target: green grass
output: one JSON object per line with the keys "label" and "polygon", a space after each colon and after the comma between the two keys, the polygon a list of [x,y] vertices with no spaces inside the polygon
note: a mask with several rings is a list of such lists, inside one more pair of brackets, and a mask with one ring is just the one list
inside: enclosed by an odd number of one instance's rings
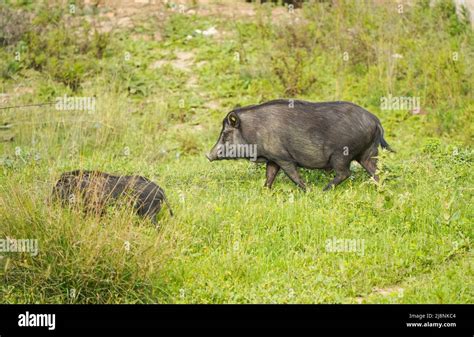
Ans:
{"label": "green grass", "polygon": [[[64,95],[97,96],[96,112],[58,111],[52,107],[0,110],[0,122],[13,123],[14,142],[0,142],[0,238],[38,239],[39,255],[4,253],[0,261],[0,298],[2,303],[404,303],[473,303],[473,162],[472,139],[474,42],[472,30],[453,18],[449,9],[425,7],[421,1],[401,18],[389,5],[354,6],[348,5],[329,9],[326,4],[316,4],[298,12],[302,19],[293,26],[283,19],[273,23],[267,16],[269,8],[263,5],[253,20],[242,16],[233,21],[213,16],[184,16],[168,10],[160,42],[131,38],[131,30],[115,31],[102,59],[93,60],[100,72],[83,75],[78,93],[43,72],[22,65],[12,77],[2,77],[1,90],[12,95],[19,86],[33,89],[9,102],[15,104],[41,101]],[[380,154],[380,183],[374,183],[360,166],[353,164],[351,178],[329,193],[321,191],[333,175],[319,170],[300,170],[309,190],[303,194],[283,173],[278,176],[271,191],[263,187],[265,168],[245,161],[208,162],[204,155],[217,140],[223,116],[236,105],[252,104],[287,95],[310,100],[350,100],[366,108],[381,118],[389,144],[398,152]],[[158,228],[122,208],[111,208],[104,217],[85,216],[80,210],[64,209],[50,200],[52,186],[62,172],[79,168],[101,170],[112,173],[145,175],[164,188],[176,216],[170,217],[166,208],[160,213]],[[406,111],[380,110],[380,96],[420,96],[425,115],[415,116]],[[327,252],[327,241],[334,238],[364,240],[364,252]],[[193,31],[214,26],[227,38],[198,36]],[[184,51],[194,55],[183,70],[172,65]],[[280,57],[288,57],[289,72],[281,73]],[[169,63],[153,70],[150,66],[160,59]],[[455,63],[450,58],[453,49],[462,55]],[[343,51],[349,50],[350,62],[342,62]],[[396,52],[404,55],[398,62],[390,56]],[[130,62],[123,59],[125,50],[132,54]],[[7,56],[11,46],[0,51]],[[317,15],[321,20],[305,20]]]}

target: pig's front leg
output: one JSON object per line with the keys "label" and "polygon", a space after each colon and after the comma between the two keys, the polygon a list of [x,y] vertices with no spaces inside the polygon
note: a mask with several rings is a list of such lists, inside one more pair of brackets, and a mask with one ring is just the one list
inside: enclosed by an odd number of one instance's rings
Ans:
{"label": "pig's front leg", "polygon": [[279,162],[277,163],[281,168],[293,182],[299,186],[302,190],[306,192],[306,187],[303,181],[300,177],[296,166],[295,163],[288,161],[284,161],[286,162]]}
{"label": "pig's front leg", "polygon": [[280,166],[279,166],[275,163],[271,161],[269,161],[267,162],[266,171],[266,181],[264,186],[270,188],[271,188],[275,178],[277,175],[280,169]]}

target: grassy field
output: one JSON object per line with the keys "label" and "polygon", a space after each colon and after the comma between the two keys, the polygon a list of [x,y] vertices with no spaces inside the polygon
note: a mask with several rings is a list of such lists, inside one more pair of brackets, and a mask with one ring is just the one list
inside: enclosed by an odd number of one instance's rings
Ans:
{"label": "grassy field", "polygon": [[[293,11],[281,6],[215,1],[160,5],[152,10],[137,5],[124,6],[121,18],[114,6],[87,7],[78,2],[73,12],[66,2],[48,6],[39,2],[13,1],[1,6],[3,32],[0,38],[1,107],[55,101],[57,97],[93,97],[96,101],[95,111],[57,110],[54,105],[0,110],[0,238],[37,239],[40,253],[0,253],[0,303],[474,303],[473,238],[473,191],[474,35],[469,23],[457,16],[449,1],[430,7],[427,1],[415,1],[400,8],[394,1],[311,3]],[[309,190],[303,194],[283,173],[278,176],[271,191],[263,187],[266,168],[243,160],[208,162],[204,155],[218,138],[223,117],[235,106],[257,103],[276,98],[299,98],[313,101],[350,100],[380,117],[387,140],[397,153],[380,152],[380,183],[375,183],[359,165],[353,163],[351,178],[330,192],[321,191],[334,174],[316,170],[300,170]],[[62,172],[79,168],[147,176],[164,188],[175,214],[172,218],[164,207],[157,227],[121,207],[111,207],[104,217],[86,216],[79,210],[63,208],[50,200],[51,189]],[[419,97],[421,110],[381,108],[381,97]],[[330,249],[337,240],[357,243],[354,249]]]}

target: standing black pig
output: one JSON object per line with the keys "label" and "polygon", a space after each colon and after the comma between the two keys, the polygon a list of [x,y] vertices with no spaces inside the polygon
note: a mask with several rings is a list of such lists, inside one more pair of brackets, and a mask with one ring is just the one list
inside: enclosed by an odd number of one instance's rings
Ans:
{"label": "standing black pig", "polygon": [[102,213],[106,205],[122,197],[128,197],[136,210],[138,215],[149,218],[154,223],[156,223],[156,216],[161,209],[162,203],[166,203],[171,215],[174,215],[163,191],[158,185],[144,177],[138,176],[115,176],[104,172],[94,171],[77,170],[75,171],[63,173],[53,189],[53,197],[60,199],[64,203],[71,202],[78,197],[82,198],[86,211],[93,211]]}
{"label": "standing black pig", "polygon": [[312,169],[333,169],[337,175],[323,190],[327,190],[341,183],[350,176],[350,164],[352,160],[358,161],[377,182],[379,180],[376,174],[378,149],[379,144],[384,148],[391,150],[383,136],[384,131],[378,118],[363,108],[352,103],[340,101],[316,103],[298,100],[287,100],[279,99],[257,105],[234,109],[225,117],[219,139],[207,156],[209,160],[242,158],[251,156],[243,151],[236,151],[237,147],[253,146],[257,149],[256,162],[266,162],[266,186],[270,188],[278,172],[281,168],[294,183],[306,191],[305,185],[298,174],[297,167]]}

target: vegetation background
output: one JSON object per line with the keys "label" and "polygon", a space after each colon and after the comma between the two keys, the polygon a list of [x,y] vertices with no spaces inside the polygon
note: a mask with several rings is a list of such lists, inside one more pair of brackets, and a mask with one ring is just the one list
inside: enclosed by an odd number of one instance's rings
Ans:
{"label": "vegetation background", "polygon": [[[473,303],[473,129],[474,35],[465,10],[457,10],[451,1],[308,1],[298,9],[279,4],[236,1],[2,1],[0,4],[0,107],[56,101],[57,97],[95,97],[96,107],[94,111],[56,110],[55,105],[0,109],[0,238],[38,239],[40,254],[2,253],[0,259],[0,302],[5,303]],[[397,153],[380,153],[380,184],[374,183],[360,166],[354,164],[352,178],[328,193],[321,192],[333,173],[301,170],[310,192],[302,193],[281,173],[271,191],[264,188],[264,167],[245,161],[208,162],[204,155],[217,139],[223,116],[237,105],[246,105],[284,97],[315,101],[350,100],[380,117],[388,141]],[[165,208],[160,214],[158,228],[122,207],[111,207],[105,217],[84,216],[80,210],[63,208],[49,200],[52,186],[62,172],[79,168],[148,176],[165,189],[176,216],[171,218]],[[381,97],[420,97],[421,111],[381,110]],[[363,252],[328,252],[327,239],[358,240],[365,243]]]}

